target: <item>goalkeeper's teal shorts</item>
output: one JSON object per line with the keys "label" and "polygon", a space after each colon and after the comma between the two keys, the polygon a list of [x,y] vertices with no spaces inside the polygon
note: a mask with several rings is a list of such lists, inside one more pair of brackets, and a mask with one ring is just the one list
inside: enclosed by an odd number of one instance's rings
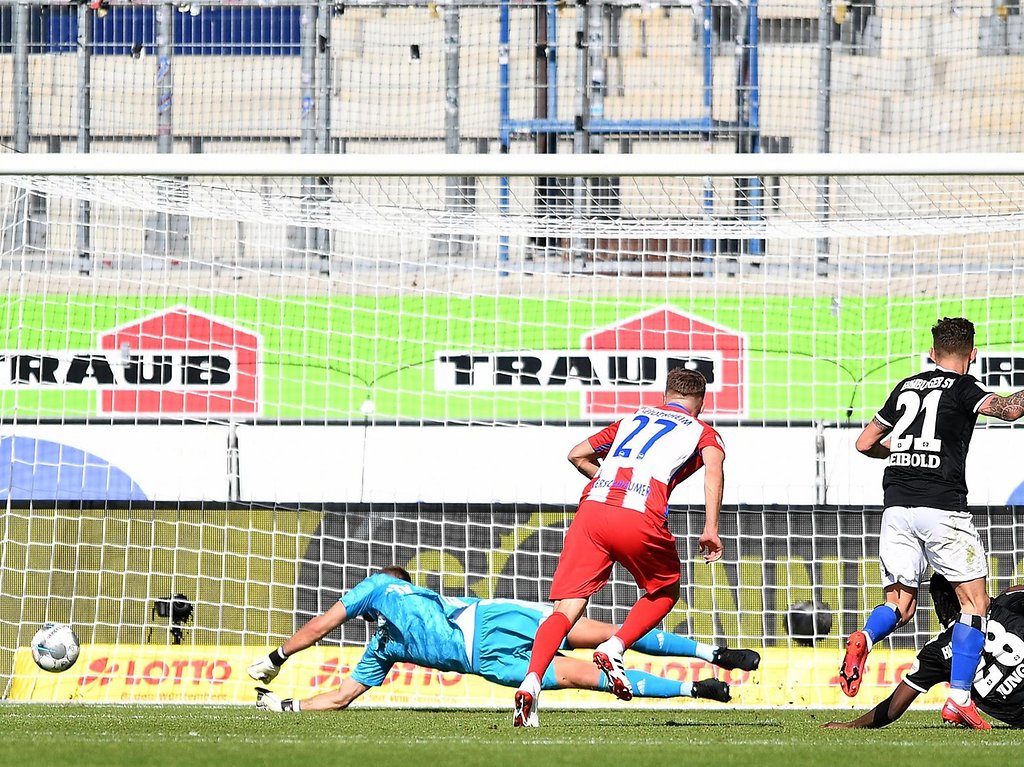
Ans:
{"label": "goalkeeper's teal shorts", "polygon": [[[531,649],[539,624],[551,611],[537,609],[536,605],[509,600],[482,600],[475,605],[476,615],[471,662],[474,672],[492,682],[505,686],[517,687],[527,675]],[[556,677],[553,662],[548,668],[542,681],[543,689],[557,689]]]}

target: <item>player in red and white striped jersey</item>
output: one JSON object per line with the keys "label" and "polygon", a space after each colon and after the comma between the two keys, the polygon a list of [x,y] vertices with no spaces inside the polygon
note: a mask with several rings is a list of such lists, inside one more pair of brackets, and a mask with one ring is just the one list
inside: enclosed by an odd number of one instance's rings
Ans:
{"label": "player in red and white striped jersey", "polygon": [[698,543],[706,561],[717,561],[723,554],[718,525],[724,482],[724,448],[720,435],[698,418],[703,407],[707,381],[698,371],[675,369],[667,375],[665,403],[658,407],[644,407],[573,447],[568,456],[571,463],[591,480],[584,491],[577,513],[566,534],[563,549],[552,583],[550,598],[556,602],[553,614],[539,625],[532,650],[529,672],[516,694],[513,726],[536,726],[541,679],[570,629],[584,613],[590,597],[608,582],[614,562],[625,566],[645,593],[633,607],[617,634],[594,650],[594,661],[607,675],[613,690],[620,699],[630,700],[633,693],[622,662],[622,652],[641,636],[659,624],[677,602],[680,591],[680,564],[674,538],[667,526],[668,500],[673,488],[703,466],[705,470],[705,526]]}

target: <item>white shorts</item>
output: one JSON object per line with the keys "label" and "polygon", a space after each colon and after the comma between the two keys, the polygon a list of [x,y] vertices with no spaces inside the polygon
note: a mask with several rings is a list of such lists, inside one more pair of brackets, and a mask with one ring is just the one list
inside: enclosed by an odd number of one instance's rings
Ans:
{"label": "white shorts", "polygon": [[948,511],[926,507],[905,507],[895,506],[886,508],[882,516],[879,544],[883,588],[898,583],[915,588],[919,587],[928,565],[954,584],[988,576],[988,564],[984,546],[969,513]]}

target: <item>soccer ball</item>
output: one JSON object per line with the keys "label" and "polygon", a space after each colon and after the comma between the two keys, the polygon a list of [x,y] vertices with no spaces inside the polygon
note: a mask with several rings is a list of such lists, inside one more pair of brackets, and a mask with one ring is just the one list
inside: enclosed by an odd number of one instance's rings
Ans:
{"label": "soccer ball", "polygon": [[32,638],[31,646],[32,656],[36,664],[43,670],[56,673],[64,671],[72,667],[77,660],[80,650],[79,640],[72,628],[68,624],[52,623],[46,623]]}
{"label": "soccer ball", "polygon": [[817,640],[825,637],[831,632],[833,621],[832,611],[828,603],[804,601],[792,605],[784,618],[784,624],[791,637],[799,644],[807,646],[813,646]]}

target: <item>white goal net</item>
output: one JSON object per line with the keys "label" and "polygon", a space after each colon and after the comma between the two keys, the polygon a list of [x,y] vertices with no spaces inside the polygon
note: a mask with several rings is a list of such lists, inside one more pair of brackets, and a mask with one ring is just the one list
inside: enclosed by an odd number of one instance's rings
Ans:
{"label": "white goal net", "polygon": [[[370,572],[395,562],[444,594],[543,600],[583,481],[563,459],[570,446],[610,421],[660,397],[670,367],[693,366],[710,379],[707,415],[727,446],[723,561],[709,567],[694,559],[702,523],[700,482],[680,486],[669,517],[684,567],[684,593],[665,628],[706,641],[764,650],[762,675],[727,675],[740,704],[837,705],[833,677],[842,641],[881,597],[876,558],[882,466],[857,454],[852,443],[898,379],[927,365],[930,326],[943,315],[973,319],[981,352],[974,374],[995,391],[1023,389],[1024,168],[1015,157],[905,160],[683,156],[388,158],[236,157],[137,158],[130,169],[83,173],[81,163],[107,161],[95,154],[58,169],[24,157],[24,174],[1,176],[0,325],[0,489],[7,500],[0,529],[0,690],[14,699],[248,701],[245,660],[285,637]],[[969,498],[990,554],[993,593],[1021,579],[1024,532],[1012,508],[1024,495],[1014,428],[981,428],[968,466]],[[501,694],[399,668],[378,703],[469,706],[504,699]],[[369,635],[362,623],[345,627],[286,683],[300,696],[335,685]],[[37,673],[23,648],[44,621],[70,622],[86,647],[81,661],[65,675]],[[925,598],[915,623],[895,635],[867,683],[882,691],[938,626]],[[628,573],[618,571],[591,606],[590,616],[619,623],[638,594]],[[683,663],[654,669],[682,677],[713,672]]]}

